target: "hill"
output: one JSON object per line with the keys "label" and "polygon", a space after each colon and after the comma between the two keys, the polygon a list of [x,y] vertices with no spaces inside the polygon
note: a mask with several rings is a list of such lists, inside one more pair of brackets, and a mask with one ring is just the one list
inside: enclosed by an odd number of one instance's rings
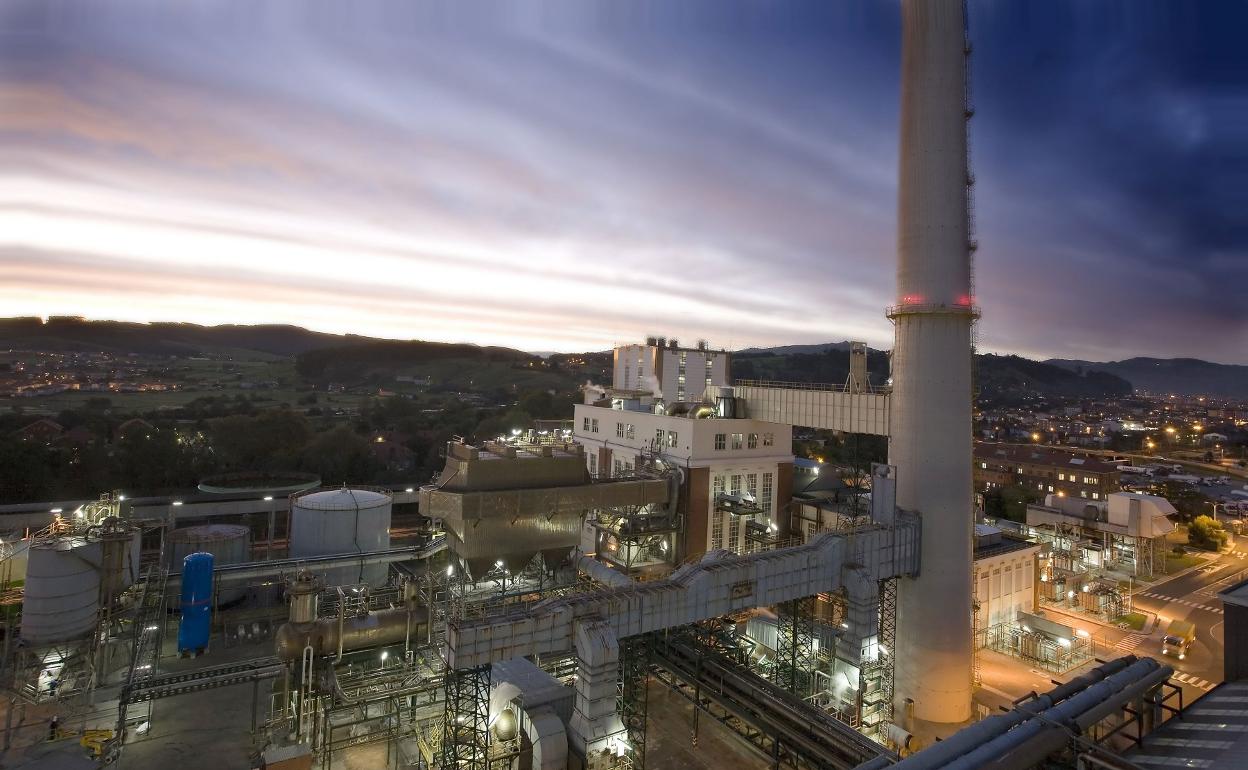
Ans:
{"label": "hill", "polygon": [[101,352],[158,356],[175,355],[183,356],[256,353],[268,356],[288,357],[313,349],[349,344],[353,341],[366,342],[368,338],[328,334],[286,325],[233,325],[205,326],[187,323],[142,323],[107,321],[91,321],[74,317],[50,317],[46,323],[35,317],[0,319],[0,348],[68,352]]}
{"label": "hill", "polygon": [[1139,357],[1113,362],[1093,362],[1077,360],[1053,359],[1045,362],[1072,371],[1095,371],[1106,372],[1130,381],[1137,390],[1157,394],[1198,395],[1241,399],[1248,398],[1248,366],[1222,364],[1187,358],[1165,359]]}
{"label": "hill", "polygon": [[[1131,383],[1112,374],[1098,371],[1077,371],[1016,356],[978,355],[976,359],[977,384],[981,400],[988,403],[1009,403],[1026,398],[1102,398],[1130,395],[1132,388]],[[769,349],[733,354],[733,378],[807,382],[842,383],[848,378],[849,362],[848,348],[830,344],[825,346],[795,346],[806,348],[823,348],[820,352],[783,353],[790,347]],[[870,348],[868,354],[868,369],[872,384],[886,383],[889,373],[888,353]]]}
{"label": "hill", "polygon": [[977,383],[980,399],[983,403],[1000,404],[1019,403],[1027,397],[1044,398],[1108,398],[1128,396],[1132,393],[1132,383],[1114,374],[1095,370],[1077,371],[1013,355],[1003,356],[985,354],[976,356]]}

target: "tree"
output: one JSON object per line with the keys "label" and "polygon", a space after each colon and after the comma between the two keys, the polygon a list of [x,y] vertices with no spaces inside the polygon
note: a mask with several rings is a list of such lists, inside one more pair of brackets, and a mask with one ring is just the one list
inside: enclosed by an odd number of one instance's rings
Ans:
{"label": "tree", "polygon": [[1191,545],[1209,550],[1218,550],[1225,546],[1228,540],[1228,535],[1221,523],[1206,515],[1199,515],[1193,519],[1188,529],[1188,540]]}
{"label": "tree", "polygon": [[340,483],[358,483],[372,481],[380,468],[371,452],[367,439],[346,426],[339,426],[328,431],[317,434],[308,444],[302,453],[301,460],[303,467],[319,474],[326,484],[333,485]]}

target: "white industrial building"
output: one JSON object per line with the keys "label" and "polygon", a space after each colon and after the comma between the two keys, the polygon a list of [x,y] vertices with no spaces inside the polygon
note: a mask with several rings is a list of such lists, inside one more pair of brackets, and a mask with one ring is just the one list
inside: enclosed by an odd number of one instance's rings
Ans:
{"label": "white industrial building", "polygon": [[[594,478],[616,478],[634,473],[640,467],[654,462],[679,468],[682,474],[683,541],[672,543],[673,551],[688,555],[721,549],[744,553],[751,549],[747,532],[779,534],[791,493],[793,472],[792,425],[735,417],[739,410],[730,388],[716,389],[716,403],[664,401],[658,378],[651,379],[648,388],[625,387],[636,383],[632,368],[621,366],[621,360],[632,360],[639,350],[651,352],[659,359],[695,352],[651,345],[618,347],[613,388],[586,390],[586,403],[576,406],[573,439],[585,447],[587,468]],[[587,538],[595,536],[593,516],[587,526]],[[586,551],[597,551],[600,543],[586,542]],[[715,382],[723,383],[727,373],[712,375]],[[727,364],[721,355],[717,363],[707,369]]]}
{"label": "white industrial building", "polygon": [[613,381],[615,388],[643,390],[654,393],[658,398],[671,402],[700,401],[708,388],[731,384],[731,352],[711,350],[705,341],[698,341],[696,348],[681,348],[675,339],[649,337],[644,344],[618,346],[614,349]]}
{"label": "white industrial building", "polygon": [[1169,517],[1177,511],[1166,498],[1131,492],[1110,493],[1104,501],[1092,501],[1053,494],[1047,496],[1043,505],[1028,505],[1026,511],[1026,523],[1033,538],[1052,544],[1053,567],[1065,571],[1113,570],[1139,577],[1151,576],[1164,562],[1166,538],[1176,527]]}
{"label": "white industrial building", "polygon": [[975,527],[974,571],[973,587],[975,606],[975,625],[978,630],[1002,623],[1015,622],[1019,612],[1033,613],[1036,605],[1035,586],[1038,579],[1038,557],[1042,547],[1038,544],[1009,534],[996,527],[977,523]]}

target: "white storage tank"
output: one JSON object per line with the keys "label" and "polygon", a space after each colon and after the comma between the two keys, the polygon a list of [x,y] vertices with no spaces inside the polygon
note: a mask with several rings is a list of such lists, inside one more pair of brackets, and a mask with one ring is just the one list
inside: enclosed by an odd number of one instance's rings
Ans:
{"label": "white storage tank", "polygon": [[24,595],[21,636],[27,644],[49,644],[77,638],[88,634],[96,626],[100,595],[102,550],[100,541],[77,537],[62,537],[36,543],[30,547]]}
{"label": "white storage tank", "polygon": [[[389,549],[392,500],[388,494],[377,490],[345,488],[304,493],[292,497],[289,557],[296,558],[369,552]],[[386,564],[357,565],[321,571],[313,565],[307,566],[311,572],[325,576],[326,585],[339,585],[366,582],[377,587],[385,582],[389,570]]]}
{"label": "white storage tank", "polygon": [[[250,530],[247,526],[231,524],[211,524],[175,529],[170,538],[167,561],[170,571],[180,572],[184,558],[193,553],[201,552],[213,554],[215,566],[243,563],[249,560],[250,550]],[[217,598],[218,602],[225,604],[241,599],[247,592],[246,583],[232,583],[221,586]]]}

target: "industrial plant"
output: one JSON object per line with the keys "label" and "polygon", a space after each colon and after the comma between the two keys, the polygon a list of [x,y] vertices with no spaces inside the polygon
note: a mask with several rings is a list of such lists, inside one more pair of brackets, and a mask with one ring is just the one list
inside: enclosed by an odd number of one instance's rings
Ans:
{"label": "industrial plant", "polygon": [[[256,767],[288,769],[366,767],[542,770],[674,767],[653,739],[657,710],[692,714],[691,742],[710,732],[738,743],[750,766],[808,768],[1109,767],[1184,707],[1172,665],[1135,654],[1102,660],[1072,629],[1044,619],[1037,597],[1075,585],[1089,560],[1151,574],[1165,515],[1147,495],[1099,501],[1052,499],[1028,512],[1029,533],[990,527],[977,520],[972,477],[972,358],[978,313],[973,282],[972,181],[967,152],[969,41],[962,0],[902,0],[901,138],[896,301],[886,312],[896,331],[889,380],[870,382],[864,344],[854,344],[848,381],[818,385],[731,380],[728,352],[659,337],[616,348],[613,382],[588,386],[567,427],[516,431],[484,441],[451,440],[436,478],[384,489],[297,482],[225,487],[210,480],[185,497],[126,497],[112,492],[73,509],[9,511],[2,573],[6,603],[2,682],[10,696],[4,747],[26,746],[29,767],[60,767],[41,748],[72,727],[90,761],[148,768],[162,761],[147,736],[171,720],[239,719],[192,751],[214,753],[227,742]],[[795,497],[794,427],[888,437],[888,462],[874,464],[844,497]],[[974,703],[981,649],[996,650],[1054,675],[1091,667],[988,715]],[[51,736],[21,737],[35,714],[52,718]],[[229,692],[228,707],[205,708],[207,693]]]}

